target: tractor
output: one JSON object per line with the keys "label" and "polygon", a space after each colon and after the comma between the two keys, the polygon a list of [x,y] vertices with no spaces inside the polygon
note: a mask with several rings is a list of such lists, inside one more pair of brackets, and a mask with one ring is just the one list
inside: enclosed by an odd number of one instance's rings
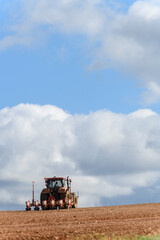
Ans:
{"label": "tractor", "polygon": [[78,206],[78,196],[75,192],[71,192],[71,180],[68,176],[67,178],[63,177],[57,177],[55,176],[51,178],[44,178],[46,187],[41,191],[40,198],[40,204],[38,201],[34,201],[34,182],[32,182],[33,184],[32,197],[32,203],[29,201],[26,202],[26,211],[32,210],[31,209],[31,207],[34,207],[34,210],[39,210],[39,206],[43,210],[65,209],[73,208],[77,208]]}

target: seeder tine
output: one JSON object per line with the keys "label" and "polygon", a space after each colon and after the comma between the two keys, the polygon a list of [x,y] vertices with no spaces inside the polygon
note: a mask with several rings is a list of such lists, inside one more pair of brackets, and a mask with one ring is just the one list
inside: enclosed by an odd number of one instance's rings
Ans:
{"label": "seeder tine", "polygon": [[38,200],[34,202],[34,210],[39,210],[39,201]]}
{"label": "seeder tine", "polygon": [[26,211],[30,211],[31,209],[31,205],[30,201],[26,201]]}

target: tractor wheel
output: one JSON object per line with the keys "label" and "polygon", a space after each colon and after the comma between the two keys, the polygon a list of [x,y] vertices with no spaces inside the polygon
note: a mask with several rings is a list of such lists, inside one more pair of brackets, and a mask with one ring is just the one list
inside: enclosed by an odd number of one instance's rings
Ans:
{"label": "tractor wheel", "polygon": [[77,208],[78,206],[78,198],[75,194],[74,199],[74,205],[73,203],[72,208]]}
{"label": "tractor wheel", "polygon": [[64,200],[65,204],[64,208],[68,208],[69,203],[70,195],[69,191],[67,190],[65,194],[65,199]]}
{"label": "tractor wheel", "polygon": [[40,201],[42,205],[42,201],[47,200],[48,202],[49,194],[43,194],[41,193],[40,197]]}
{"label": "tractor wheel", "polygon": [[49,194],[42,194],[41,192],[40,197],[40,201],[42,210],[49,210],[45,208],[43,208],[42,203],[45,199],[48,203]]}

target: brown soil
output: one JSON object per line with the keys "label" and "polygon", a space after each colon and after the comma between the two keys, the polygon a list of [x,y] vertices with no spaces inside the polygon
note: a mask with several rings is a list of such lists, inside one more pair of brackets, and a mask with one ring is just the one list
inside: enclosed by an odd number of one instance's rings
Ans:
{"label": "brown soil", "polygon": [[152,235],[160,234],[160,202],[155,204],[132,205],[108,207],[90,208],[84,208],[65,210],[37,211],[32,211],[28,212],[24,211],[0,212],[0,239],[48,239],[75,239],[83,235],[88,236],[88,239],[92,239],[91,235],[96,235],[96,233],[101,235],[114,236],[112,235],[119,236]]}

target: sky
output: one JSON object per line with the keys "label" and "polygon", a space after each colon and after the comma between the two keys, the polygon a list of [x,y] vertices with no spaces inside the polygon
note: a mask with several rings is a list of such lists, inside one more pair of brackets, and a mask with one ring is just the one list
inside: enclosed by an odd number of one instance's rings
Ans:
{"label": "sky", "polygon": [[39,200],[39,194],[44,185],[44,177],[61,176],[70,176],[73,180],[73,191],[79,192],[79,207],[114,205],[150,202],[159,202],[160,174],[159,147],[160,137],[160,78],[160,36],[159,32],[160,24],[160,0],[154,0],[58,0],[0,0],[0,190],[2,194],[0,201],[0,210],[21,210],[25,208],[24,203],[31,198],[31,182],[35,179],[36,196]]}

